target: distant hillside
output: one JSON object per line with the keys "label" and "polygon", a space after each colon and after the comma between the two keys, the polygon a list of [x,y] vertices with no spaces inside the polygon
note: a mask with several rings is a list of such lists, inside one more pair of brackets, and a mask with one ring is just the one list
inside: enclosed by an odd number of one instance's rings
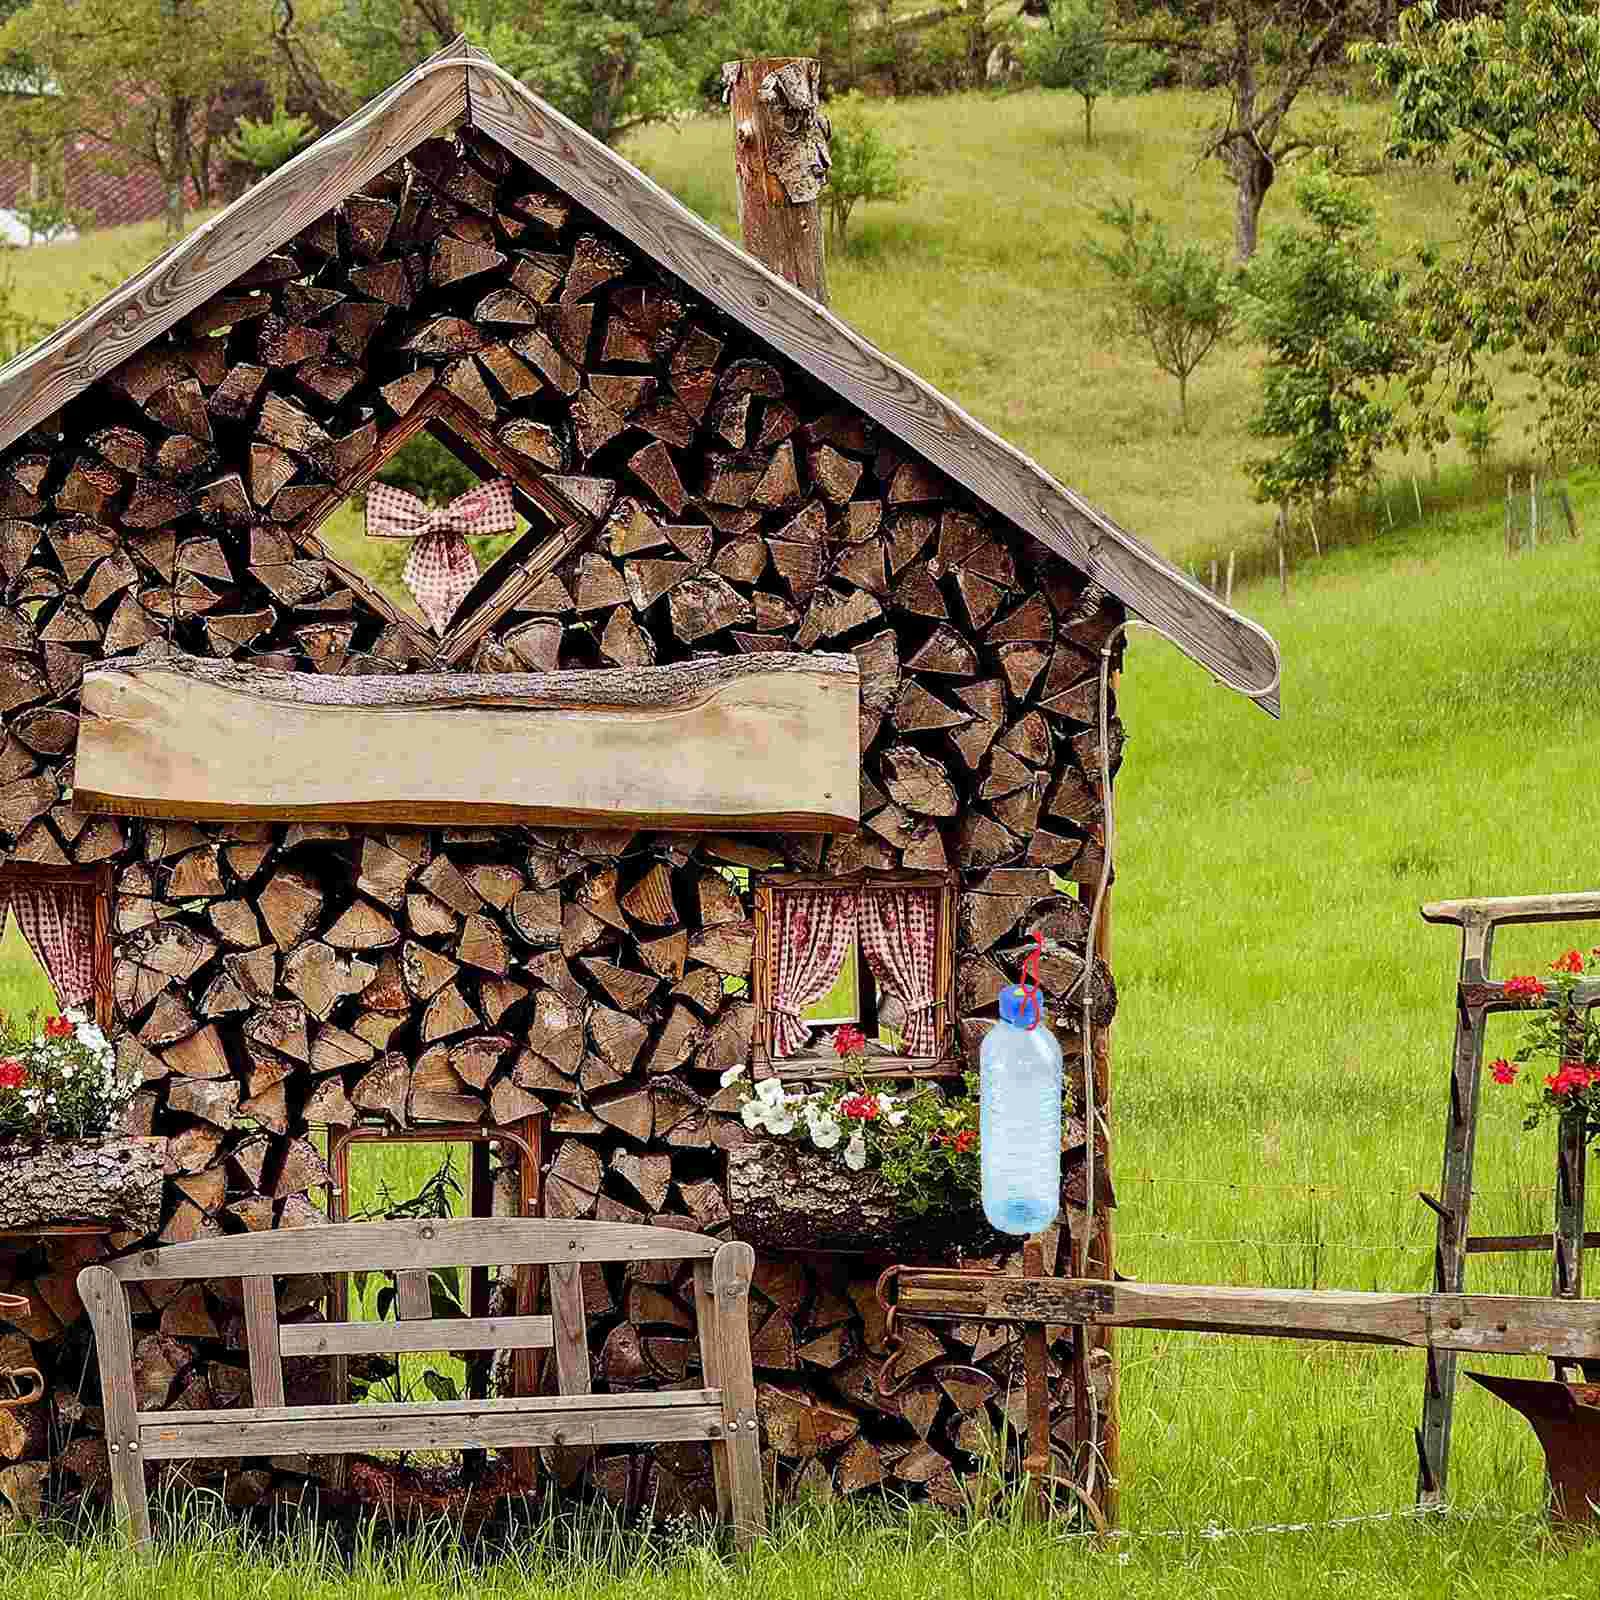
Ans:
{"label": "distant hillside", "polygon": [[[1164,552],[1177,558],[1263,536],[1270,518],[1252,500],[1238,462],[1259,447],[1243,430],[1255,393],[1254,354],[1244,347],[1221,351],[1191,382],[1193,434],[1176,434],[1176,387],[1137,352],[1109,342],[1099,323],[1107,299],[1103,275],[1084,247],[1100,204],[1128,194],[1181,234],[1226,250],[1231,241],[1231,191],[1216,163],[1197,160],[1199,132],[1215,102],[1200,93],[1171,91],[1096,104],[1096,145],[1085,150],[1076,96],[1031,92],[875,102],[871,108],[895,140],[910,145],[920,188],[905,204],[857,207],[849,255],[828,264],[834,308],[883,347]],[[736,232],[729,127],[720,117],[652,130],[630,140],[625,153],[730,235]],[[1445,171],[1395,167],[1371,182],[1385,245],[1393,256],[1451,235],[1457,199]],[[1341,102],[1363,160],[1377,164],[1387,111],[1375,102]],[[1264,230],[1293,216],[1292,165],[1267,197]]]}

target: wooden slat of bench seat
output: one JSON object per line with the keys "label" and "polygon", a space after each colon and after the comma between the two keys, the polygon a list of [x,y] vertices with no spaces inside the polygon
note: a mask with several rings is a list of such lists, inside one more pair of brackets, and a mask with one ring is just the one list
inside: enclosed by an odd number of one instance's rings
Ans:
{"label": "wooden slat of bench seat", "polygon": [[444,1319],[404,1322],[345,1322],[282,1325],[279,1331],[279,1346],[285,1356],[319,1356],[382,1353],[549,1348],[554,1342],[552,1318],[547,1315],[517,1317]]}
{"label": "wooden slat of bench seat", "polygon": [[[595,1397],[583,1408],[557,1409],[546,1398],[533,1405],[512,1401],[344,1407],[286,1407],[264,1412],[147,1413],[138,1432],[144,1459],[357,1451],[364,1449],[402,1450],[696,1441],[720,1437],[723,1423],[720,1397],[713,1403],[650,1405],[644,1395]],[[591,1403],[594,1398],[621,1400],[626,1404],[603,1408]],[[328,1416],[350,1408],[360,1416]]]}
{"label": "wooden slat of bench seat", "polygon": [[690,1260],[715,1256],[720,1241],[704,1235],[646,1225],[593,1222],[569,1224],[545,1219],[465,1218],[446,1220],[341,1223],[310,1229],[231,1236],[139,1251],[106,1264],[120,1282],[261,1275],[287,1276],[304,1273],[395,1270],[458,1266],[545,1265],[563,1261]]}

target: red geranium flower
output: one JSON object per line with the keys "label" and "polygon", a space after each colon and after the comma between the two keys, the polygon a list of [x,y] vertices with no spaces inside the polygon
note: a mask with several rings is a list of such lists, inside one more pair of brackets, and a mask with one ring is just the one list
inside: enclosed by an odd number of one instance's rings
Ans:
{"label": "red geranium flower", "polygon": [[0,1089],[19,1089],[27,1082],[27,1076],[23,1064],[14,1058],[6,1058],[0,1061]]}
{"label": "red geranium flower", "polygon": [[866,1036],[860,1028],[854,1025],[848,1024],[839,1027],[834,1034],[833,1045],[837,1056],[843,1058],[864,1052],[866,1044]]}
{"label": "red geranium flower", "polygon": [[857,1093],[845,1097],[840,1103],[840,1111],[847,1118],[864,1121],[873,1121],[880,1115],[881,1107],[878,1097],[874,1094],[866,1093]]}
{"label": "red geranium flower", "polygon": [[1542,999],[1547,991],[1546,986],[1537,977],[1529,975],[1512,976],[1505,981],[1504,990],[1506,997],[1514,1000],[1537,1001]]}
{"label": "red geranium flower", "polygon": [[1583,957],[1577,949],[1571,949],[1551,964],[1551,970],[1558,973],[1581,974],[1584,970],[1584,964]]}
{"label": "red geranium flower", "polygon": [[1519,1068],[1503,1058],[1499,1058],[1492,1063],[1490,1068],[1493,1079],[1496,1083],[1509,1085],[1515,1082],[1518,1076]]}
{"label": "red geranium flower", "polygon": [[64,1038],[72,1036],[74,1029],[73,1024],[63,1016],[57,1015],[47,1020],[44,1031],[50,1038]]}
{"label": "red geranium flower", "polygon": [[963,1129],[954,1137],[954,1147],[957,1153],[964,1154],[973,1149],[977,1141],[977,1131],[972,1129]]}
{"label": "red geranium flower", "polygon": [[1556,1097],[1564,1097],[1572,1093],[1586,1089],[1600,1076],[1580,1062],[1563,1061],[1557,1074],[1546,1077],[1545,1085]]}

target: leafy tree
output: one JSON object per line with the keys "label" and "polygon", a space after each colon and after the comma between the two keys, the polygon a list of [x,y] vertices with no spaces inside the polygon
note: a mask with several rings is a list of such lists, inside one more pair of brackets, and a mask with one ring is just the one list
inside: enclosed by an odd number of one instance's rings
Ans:
{"label": "leafy tree", "polygon": [[844,250],[848,220],[855,206],[861,202],[902,200],[915,187],[903,167],[904,151],[890,143],[879,128],[868,120],[860,92],[853,92],[830,103],[832,163],[823,197],[829,217],[830,233],[837,247]]}
{"label": "leafy tree", "polygon": [[1592,456],[1600,439],[1600,261],[1593,244],[1600,231],[1600,16],[1591,0],[1523,0],[1500,17],[1480,15],[1446,21],[1435,4],[1421,4],[1404,16],[1397,42],[1360,52],[1394,96],[1391,153],[1398,158],[1446,163],[1465,200],[1456,240],[1449,250],[1423,252],[1421,277],[1412,294],[1412,326],[1427,348],[1412,391],[1453,411],[1486,404],[1492,393],[1483,358],[1509,351],[1532,376],[1544,402],[1539,428],[1550,450]]}
{"label": "leafy tree", "polygon": [[[275,0],[32,0],[0,26],[0,60],[26,63],[50,92],[0,98],[0,131],[16,142],[56,147],[87,132],[106,148],[108,163],[155,172],[168,192],[168,228],[181,228],[188,182],[206,188],[202,154],[207,113],[231,85],[243,79],[272,77],[279,61],[273,49]],[[317,0],[301,0],[301,24],[315,23]]]}
{"label": "leafy tree", "polygon": [[1111,334],[1146,347],[1158,368],[1178,380],[1181,428],[1189,431],[1188,386],[1191,374],[1230,335],[1238,318],[1225,265],[1197,243],[1174,246],[1165,228],[1148,212],[1137,212],[1131,201],[1121,201],[1098,213],[1120,235],[1114,248],[1092,243],[1089,249],[1113,277],[1117,299],[1106,320]]}
{"label": "leafy tree", "polygon": [[704,101],[718,84],[720,62],[737,55],[816,53],[820,42],[844,34],[850,19],[846,0],[577,0],[344,0],[334,29],[344,60],[351,64],[349,84],[355,101],[370,97],[460,32],[487,48],[503,66],[600,140],[611,144],[636,127],[676,116]]}
{"label": "leafy tree", "polygon": [[1408,432],[1391,397],[1392,380],[1406,376],[1415,358],[1414,346],[1403,326],[1399,274],[1369,265],[1374,239],[1372,206],[1349,186],[1321,168],[1302,176],[1294,193],[1304,224],[1272,231],[1262,252],[1243,274],[1238,297],[1243,323],[1266,348],[1260,402],[1247,427],[1254,437],[1283,442],[1278,454],[1246,464],[1259,500],[1285,505],[1316,502],[1369,481],[1381,451],[1404,443]]}
{"label": "leafy tree", "polygon": [[271,173],[284,164],[309,142],[315,131],[315,125],[309,117],[289,114],[280,108],[272,117],[263,120],[241,115],[236,122],[234,134],[227,144],[227,151],[234,158],[264,174]]}
{"label": "leafy tree", "polygon": [[1137,93],[1149,87],[1159,69],[1159,59],[1147,50],[1116,44],[1102,0],[1056,0],[1047,13],[1048,27],[1030,31],[1019,53],[1025,73],[1044,88],[1074,92],[1083,101],[1084,145],[1093,146],[1093,107],[1099,98]]}
{"label": "leafy tree", "polygon": [[1141,43],[1170,58],[1183,58],[1203,81],[1216,84],[1227,97],[1226,109],[1212,123],[1205,137],[1204,154],[1218,158],[1235,190],[1235,253],[1242,264],[1256,251],[1261,207],[1283,163],[1306,152],[1337,149],[1342,136],[1332,119],[1296,117],[1295,108],[1302,95],[1345,59],[1347,48],[1387,25],[1395,0],[1114,0],[1123,41]]}

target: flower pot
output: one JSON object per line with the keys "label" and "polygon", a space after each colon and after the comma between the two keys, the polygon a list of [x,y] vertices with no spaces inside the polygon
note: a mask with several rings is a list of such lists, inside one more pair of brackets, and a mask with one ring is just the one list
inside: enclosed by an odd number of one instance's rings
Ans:
{"label": "flower pot", "polygon": [[761,1138],[729,1151],[726,1186],[734,1235],[764,1250],[847,1252],[914,1262],[945,1262],[954,1257],[988,1255],[1015,1248],[1017,1242],[989,1228],[975,1196],[958,1196],[950,1206],[918,1216],[908,1214],[876,1168],[852,1173],[834,1151],[821,1152],[781,1139]]}
{"label": "flower pot", "polygon": [[158,1138],[133,1138],[118,1136],[65,1140],[17,1141],[0,1145],[0,1230],[28,1229],[52,1223],[94,1222],[141,1234],[154,1232],[160,1225],[166,1140]]}

